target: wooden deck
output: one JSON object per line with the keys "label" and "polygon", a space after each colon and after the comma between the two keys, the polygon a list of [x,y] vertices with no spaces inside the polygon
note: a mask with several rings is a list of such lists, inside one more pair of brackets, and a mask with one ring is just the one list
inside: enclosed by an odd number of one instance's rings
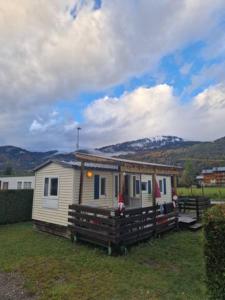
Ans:
{"label": "wooden deck", "polygon": [[154,206],[142,208],[131,209],[127,209],[121,213],[117,210],[101,208],[94,208],[89,206],[79,205],[69,205],[69,218],[68,220],[70,224],[71,238],[76,241],[78,240],[82,240],[103,246],[108,248],[108,252],[110,255],[113,250],[124,249],[128,246],[161,234],[169,230],[176,229],[178,228],[178,216],[176,210],[172,210],[168,213],[164,215],[160,214],[159,206]]}

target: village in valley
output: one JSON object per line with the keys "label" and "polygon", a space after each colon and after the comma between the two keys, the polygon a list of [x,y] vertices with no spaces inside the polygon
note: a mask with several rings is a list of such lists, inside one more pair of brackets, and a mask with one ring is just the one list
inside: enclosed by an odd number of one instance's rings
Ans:
{"label": "village in valley", "polygon": [[224,33],[225,3],[221,0],[215,2],[198,0],[164,1],[158,4],[153,1],[59,0],[55,2],[23,0],[19,3],[0,2],[0,28],[2,44],[0,51],[0,149],[0,300],[73,300],[176,299],[223,300],[225,296],[225,125],[225,78]]}

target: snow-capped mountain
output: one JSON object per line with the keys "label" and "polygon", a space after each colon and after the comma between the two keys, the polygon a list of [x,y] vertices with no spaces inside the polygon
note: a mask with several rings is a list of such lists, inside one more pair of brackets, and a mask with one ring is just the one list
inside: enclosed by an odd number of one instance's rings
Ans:
{"label": "snow-capped mountain", "polygon": [[179,137],[173,136],[155,136],[157,137],[145,138],[121,143],[107,146],[97,149],[96,150],[106,153],[131,153],[150,150],[168,148],[172,148],[184,145],[191,145],[196,142],[192,142],[186,141],[185,140]]}

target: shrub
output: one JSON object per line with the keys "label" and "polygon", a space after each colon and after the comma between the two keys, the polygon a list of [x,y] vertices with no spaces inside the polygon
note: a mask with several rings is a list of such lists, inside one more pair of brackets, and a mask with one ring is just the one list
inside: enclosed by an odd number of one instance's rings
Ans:
{"label": "shrub", "polygon": [[14,223],[18,222],[27,221],[31,220],[32,214],[33,192],[33,190],[7,190],[3,191],[0,191],[0,224]]}
{"label": "shrub", "polygon": [[204,249],[206,265],[207,286],[210,299],[223,300],[225,299],[225,205],[216,205],[208,210],[205,215],[204,222],[204,228],[205,242]]}

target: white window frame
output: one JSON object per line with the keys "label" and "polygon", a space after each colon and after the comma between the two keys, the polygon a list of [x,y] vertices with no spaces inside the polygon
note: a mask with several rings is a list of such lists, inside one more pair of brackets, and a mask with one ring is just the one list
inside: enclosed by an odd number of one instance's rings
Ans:
{"label": "white window frame", "polygon": [[[106,176],[101,176],[100,174],[99,179],[100,179],[99,182],[99,198],[106,198],[107,196],[107,192],[106,194],[107,188],[107,180]],[[101,180],[104,179],[105,179],[105,194],[101,194]]]}
{"label": "white window frame", "polygon": [[[32,182],[30,181],[24,181],[23,186],[24,189],[32,189]],[[28,186],[29,184],[29,188]]]}
{"label": "white window frame", "polygon": [[[9,182],[7,181],[3,181],[2,185],[2,189],[5,190],[9,190]],[[4,187],[4,185],[7,185],[7,188]]]}
{"label": "white window frame", "polygon": [[[57,175],[53,176],[52,175],[48,176],[45,176],[43,182],[43,208],[54,209],[58,209],[59,190],[59,176]],[[51,179],[57,179],[58,181],[57,192],[57,196],[54,196],[50,195],[51,185]],[[45,181],[46,178],[50,179],[49,180],[48,191],[48,195],[46,196],[44,195]],[[57,203],[51,205],[50,206],[51,200],[53,204],[53,201],[57,201]],[[49,199],[49,203],[48,205],[48,201]]]}
{"label": "white window frame", "polygon": [[[22,187],[23,182],[21,181],[17,181],[17,189],[20,190],[24,187]],[[20,183],[20,188],[19,186]]]}

